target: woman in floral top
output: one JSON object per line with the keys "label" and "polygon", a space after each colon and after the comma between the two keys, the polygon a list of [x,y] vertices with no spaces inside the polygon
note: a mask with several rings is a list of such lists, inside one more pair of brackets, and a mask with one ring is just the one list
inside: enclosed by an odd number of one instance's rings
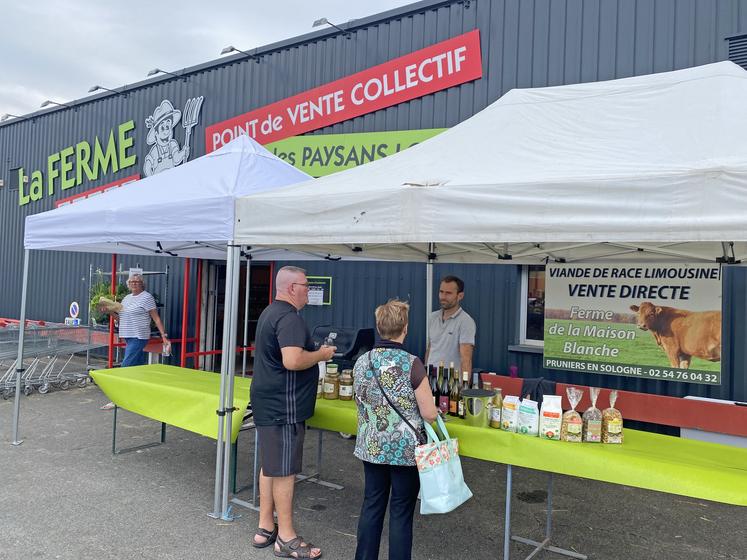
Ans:
{"label": "woman in floral top", "polygon": [[[354,368],[354,387],[358,411],[358,428],[354,455],[363,461],[365,480],[365,494],[358,526],[356,560],[377,560],[384,518],[389,502],[389,560],[407,560],[411,559],[413,514],[419,489],[419,481],[414,453],[424,421],[431,423],[436,419],[437,411],[422,361],[402,348],[407,331],[409,304],[395,300],[391,300],[375,309],[376,325],[381,340],[374,349],[358,358]],[[382,392],[382,388],[407,421],[392,407]]]}

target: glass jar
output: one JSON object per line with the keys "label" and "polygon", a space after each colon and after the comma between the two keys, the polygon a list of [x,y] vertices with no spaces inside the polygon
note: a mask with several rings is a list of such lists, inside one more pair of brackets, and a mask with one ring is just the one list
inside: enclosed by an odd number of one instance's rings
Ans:
{"label": "glass jar", "polygon": [[347,369],[342,371],[342,373],[339,379],[339,399],[347,401],[352,400],[353,396],[353,379],[352,370]]}
{"label": "glass jar", "polygon": [[329,400],[335,400],[339,398],[339,387],[340,389],[339,374],[336,372],[330,372],[328,368],[328,370],[324,380],[324,399]]}

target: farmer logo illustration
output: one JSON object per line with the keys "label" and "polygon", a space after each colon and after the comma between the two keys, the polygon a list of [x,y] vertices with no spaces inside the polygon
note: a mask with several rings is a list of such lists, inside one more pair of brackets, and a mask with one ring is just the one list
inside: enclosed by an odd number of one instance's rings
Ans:
{"label": "farmer logo illustration", "polygon": [[[182,121],[182,111],[175,109],[170,100],[163,100],[151,116],[147,117],[145,122],[148,129],[147,143],[151,148],[145,158],[143,169],[144,175],[147,177],[182,164],[188,160],[190,153],[190,140],[192,130],[198,123],[203,100],[203,95],[195,98],[188,99],[184,108],[184,117]],[[185,132],[184,147],[180,148],[178,141],[174,138],[174,129],[181,120]]]}

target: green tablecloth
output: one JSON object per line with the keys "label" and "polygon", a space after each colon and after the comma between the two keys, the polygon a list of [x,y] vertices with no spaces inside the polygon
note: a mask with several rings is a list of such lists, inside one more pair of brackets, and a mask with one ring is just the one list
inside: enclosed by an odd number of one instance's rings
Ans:
{"label": "green tablecloth", "polygon": [[[218,418],[215,411],[219,408],[220,374],[159,364],[92,371],[91,376],[107,397],[119,407],[155,420],[209,437],[217,440]],[[249,399],[250,378],[235,377],[234,405],[238,410],[232,416],[232,441],[236,440]]]}
{"label": "green tablecloth", "polygon": [[[702,442],[629,429],[625,429],[625,443],[621,445],[574,443],[551,441],[489,428],[476,428],[465,425],[462,420],[449,417],[447,425],[450,435],[459,439],[460,455],[490,461],[659,491],[737,505],[747,506],[747,449]],[[307,422],[310,426],[329,430],[355,433],[357,427],[356,410],[353,402],[317,400],[315,416]]]}
{"label": "green tablecloth", "polygon": [[[461,455],[489,461],[705,499],[747,507],[747,449],[690,440],[626,429],[624,445],[580,444],[546,440],[487,428],[476,428],[465,425],[462,420],[450,418],[447,427],[452,436],[459,438]],[[92,375],[103,392],[120,407],[162,422],[214,438],[217,433],[216,410],[218,406],[220,376],[214,373],[161,365],[151,365],[126,368],[94,371]],[[325,400],[316,400],[315,414],[307,423],[310,427],[355,434],[357,427],[357,412],[353,401]],[[235,377],[234,406],[243,412],[249,400],[250,379]],[[243,414],[238,413],[233,416],[233,442],[237,436]]]}

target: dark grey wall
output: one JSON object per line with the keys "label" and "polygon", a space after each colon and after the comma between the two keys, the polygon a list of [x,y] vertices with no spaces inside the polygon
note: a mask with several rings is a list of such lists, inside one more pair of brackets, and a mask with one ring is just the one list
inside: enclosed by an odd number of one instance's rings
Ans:
{"label": "dark grey wall", "polygon": [[[519,312],[520,268],[512,265],[454,265],[436,264],[434,268],[434,296],[430,309],[438,309],[437,292],[438,278],[453,273],[465,280],[464,309],[475,319],[478,328],[474,361],[475,367],[506,374],[510,365],[517,365],[522,377],[547,377],[560,382],[582,384],[677,396],[694,395],[747,401],[747,376],[744,369],[746,363],[747,329],[744,319],[747,314],[747,270],[742,266],[726,267],[723,284],[724,335],[722,359],[722,386],[710,386],[548,370],[542,368],[542,354],[508,349],[519,342]],[[374,327],[373,314],[375,307],[393,297],[407,300],[411,304],[409,334],[405,344],[411,352],[423,357],[424,351],[426,304],[426,264],[368,263],[298,263],[292,263],[306,269],[309,275],[333,276],[333,300],[331,306],[315,307],[307,306],[302,312],[310,327],[320,324],[331,324],[339,326]]]}
{"label": "dark grey wall", "polygon": [[[484,74],[482,79],[319,130],[317,134],[450,127],[476,113],[510,89],[611,79],[676,69],[727,59],[726,37],[747,30],[747,5],[738,0],[483,0],[427,1],[353,22],[348,39],[332,28],[257,49],[258,63],[239,54],[184,70],[185,80],[167,77],[131,85],[124,95],[104,94],[69,103],[73,107],[35,113],[23,120],[0,123],[0,176],[6,184],[0,190],[0,283],[0,316],[17,317],[21,278],[23,220],[27,214],[52,208],[54,198],[18,208],[16,191],[10,190],[10,169],[23,165],[27,170],[45,168],[47,156],[77,142],[107,136],[110,129],[132,118],[138,165],[68,191],[67,196],[141,171],[147,149],[145,119],[164,98],[181,108],[189,97],[205,95],[200,126],[194,130],[192,158],[204,153],[204,127],[479,27],[480,31]],[[509,353],[508,345],[515,342],[518,270],[514,267],[464,267],[470,288],[465,306],[478,317],[483,338],[478,347],[478,363],[492,369],[502,369],[515,362],[524,371],[539,372],[537,355]],[[82,299],[80,278],[87,276],[88,265],[108,266],[109,256],[39,252],[32,259],[28,316],[61,321],[72,298]],[[376,265],[350,265],[350,272],[334,276],[341,283],[353,277],[369,288],[370,300],[352,291],[345,305],[324,311],[348,323],[365,321],[375,305],[393,295],[417,294],[420,265]],[[726,274],[724,306],[730,343],[725,341],[724,369],[739,371],[738,380],[727,377],[717,396],[745,397],[744,274]],[[173,311],[179,308],[182,264],[174,260],[170,279]],[[679,394],[691,387],[640,381],[638,389]],[[125,258],[125,267],[138,262],[150,269],[163,269],[164,259]],[[413,295],[413,317],[422,317],[418,296]],[[178,333],[177,314],[168,318],[172,335]],[[623,378],[608,378],[605,383],[635,384]],[[176,133],[182,143],[183,129]]]}

